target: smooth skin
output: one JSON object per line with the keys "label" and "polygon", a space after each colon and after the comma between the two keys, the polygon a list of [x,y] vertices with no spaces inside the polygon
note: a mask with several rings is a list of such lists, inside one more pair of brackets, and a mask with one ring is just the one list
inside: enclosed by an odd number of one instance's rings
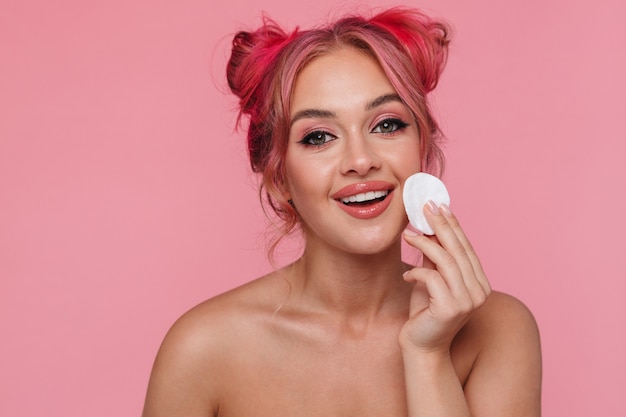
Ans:
{"label": "smooth skin", "polygon": [[[407,220],[402,203],[401,189],[407,177],[420,170],[419,136],[409,111],[399,100],[377,100],[396,93],[375,60],[352,49],[340,49],[312,60],[297,77],[290,113],[304,115],[292,124],[285,163],[287,176],[285,198],[292,198],[300,216],[306,245],[302,257],[293,264],[205,302],[188,312],[175,323],[160,348],[151,377],[143,417],[271,416],[421,416],[540,417],[541,361],[538,331],[532,315],[522,303],[507,295],[492,291],[479,260],[455,215],[445,206],[428,205],[424,212],[435,233],[432,238],[405,231]],[[332,196],[347,185],[374,181],[390,184],[389,207],[372,219],[357,219],[346,213]],[[423,266],[415,267],[401,261],[401,240],[424,253]]]}

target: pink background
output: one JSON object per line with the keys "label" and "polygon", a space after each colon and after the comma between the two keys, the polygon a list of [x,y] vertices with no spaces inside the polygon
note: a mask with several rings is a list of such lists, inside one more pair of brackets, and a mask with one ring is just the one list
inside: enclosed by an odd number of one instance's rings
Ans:
{"label": "pink background", "polygon": [[[352,2],[272,0],[82,1],[2,1],[0,28],[0,416],[139,416],[150,369],[162,336],[175,319],[194,304],[266,272],[264,222],[240,134],[234,133],[234,100],[226,92],[223,71],[231,33],[243,25],[257,25],[262,9],[283,24],[307,26],[324,18],[332,10],[350,10]],[[414,3],[452,22],[455,31],[450,60],[435,105],[449,139],[447,178],[454,206],[479,252],[495,288],[515,294],[532,308],[541,327],[544,357],[544,416],[624,416],[626,385],[625,221],[626,205],[626,3],[620,0],[562,1],[431,0]]]}

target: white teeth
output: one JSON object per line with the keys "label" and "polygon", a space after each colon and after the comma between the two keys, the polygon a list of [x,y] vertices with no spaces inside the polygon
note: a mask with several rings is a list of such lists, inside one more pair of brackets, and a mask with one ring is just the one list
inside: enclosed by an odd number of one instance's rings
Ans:
{"label": "white teeth", "polygon": [[384,197],[388,195],[388,191],[369,191],[371,192],[361,193],[348,197],[340,199],[344,203],[364,202]]}

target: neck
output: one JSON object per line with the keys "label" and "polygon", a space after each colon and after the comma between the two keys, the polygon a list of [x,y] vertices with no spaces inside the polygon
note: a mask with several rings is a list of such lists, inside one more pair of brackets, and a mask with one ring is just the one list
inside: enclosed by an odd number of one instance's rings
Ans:
{"label": "neck", "polygon": [[401,247],[399,241],[386,250],[372,255],[356,255],[339,251],[334,248],[322,247],[307,244],[303,255],[294,265],[294,288],[304,302],[314,309],[339,314],[346,317],[357,317],[370,319],[382,312],[397,312],[399,307],[404,306],[410,292],[406,291],[407,285],[401,277],[407,266],[401,261]]}

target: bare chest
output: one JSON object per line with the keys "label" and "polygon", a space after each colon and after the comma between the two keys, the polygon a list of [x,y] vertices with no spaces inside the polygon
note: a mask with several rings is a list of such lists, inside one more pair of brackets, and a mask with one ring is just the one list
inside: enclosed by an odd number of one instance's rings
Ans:
{"label": "bare chest", "polygon": [[393,346],[386,352],[373,353],[371,348],[354,346],[348,348],[343,346],[332,349],[313,350],[305,348],[292,351],[266,352],[262,355],[251,355],[239,363],[232,373],[233,377],[224,391],[223,400],[218,415],[224,417],[247,416],[339,416],[406,416],[406,405],[402,359],[399,350]]}
{"label": "bare chest", "polygon": [[[404,366],[402,355],[397,339],[399,330],[403,322],[397,321],[372,329],[353,337],[346,337],[347,332],[325,332],[331,325],[326,323],[317,327],[320,331],[311,330],[314,326],[292,328],[288,327],[261,327],[248,330],[229,350],[228,361],[220,372],[218,417],[308,416],[343,417],[357,416],[361,417],[376,416],[402,417],[407,415]],[[475,354],[465,347],[453,350],[453,360],[461,383],[465,381],[470,371]],[[461,345],[467,345],[462,336],[457,342]],[[329,334],[342,335],[335,338]]]}

